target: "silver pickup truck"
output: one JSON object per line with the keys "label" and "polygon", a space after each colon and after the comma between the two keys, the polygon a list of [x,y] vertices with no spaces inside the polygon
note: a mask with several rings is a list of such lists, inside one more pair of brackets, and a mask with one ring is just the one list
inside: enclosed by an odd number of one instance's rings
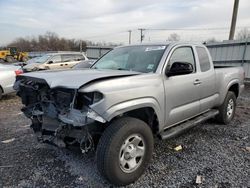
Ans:
{"label": "silver pickup truck", "polygon": [[154,138],[169,139],[196,125],[200,125],[202,121],[215,117],[219,122],[227,124],[233,119],[236,105],[236,100],[244,87],[244,70],[239,67],[221,67],[215,68],[208,50],[204,45],[188,43],[170,43],[166,44],[150,44],[134,45],[115,48],[101,58],[89,69],[57,71],[46,71],[30,73],[18,76],[15,84],[15,88],[24,105],[22,111],[32,122],[31,126],[37,135],[39,141],[51,143],[61,147],[77,144],[84,153],[96,148],[97,166],[101,174],[110,182],[115,185],[127,185],[135,181],[142,175],[150,161],[153,152]]}

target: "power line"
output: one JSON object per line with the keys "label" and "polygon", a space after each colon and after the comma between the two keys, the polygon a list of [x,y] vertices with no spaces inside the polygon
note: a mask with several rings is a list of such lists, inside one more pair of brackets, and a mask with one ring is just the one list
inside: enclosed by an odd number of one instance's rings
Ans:
{"label": "power line", "polygon": [[[132,32],[135,32],[139,30],[140,38],[141,43],[144,40],[145,36],[145,31],[166,31],[173,31],[171,32],[178,31],[184,32],[187,31],[219,31],[228,32],[230,28],[228,27],[195,27],[193,28],[146,28],[132,29],[123,31],[119,31],[110,33],[102,34],[104,35],[87,36],[83,37],[89,40],[97,38],[101,38],[109,36],[119,35],[121,34],[125,34],[129,32],[128,41],[131,45],[132,39]],[[250,26],[238,26],[237,29],[250,28]],[[124,42],[126,41],[125,39]]]}
{"label": "power line", "polygon": [[[181,31],[186,31],[201,30],[228,30],[231,28],[227,27],[218,27],[204,28],[200,27],[202,28],[148,28],[145,30],[158,31],[176,31],[180,30]],[[236,27],[239,28],[250,28],[250,26],[245,26],[247,27]]]}
{"label": "power line", "polygon": [[[208,30],[228,30],[231,28],[227,27],[210,27],[204,28],[200,27],[202,28],[144,28],[143,31],[147,30],[150,31],[196,31],[194,30],[200,31],[205,30],[203,31]],[[128,32],[128,31],[117,31],[119,32],[114,32],[101,35],[87,36],[84,38],[98,38],[108,36],[120,34]],[[250,26],[241,26],[237,27],[238,29],[243,28],[250,28]],[[133,31],[137,31],[139,29],[132,29],[129,31],[133,32]],[[143,37],[143,32],[142,35]],[[140,28],[139,30],[141,30]]]}

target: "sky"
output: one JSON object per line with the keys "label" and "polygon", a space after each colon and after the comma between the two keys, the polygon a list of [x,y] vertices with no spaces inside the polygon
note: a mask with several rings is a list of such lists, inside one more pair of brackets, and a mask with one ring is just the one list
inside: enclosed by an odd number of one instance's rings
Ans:
{"label": "sky", "polygon": [[[145,41],[166,41],[171,33],[176,33],[181,36],[181,40],[190,41],[203,41],[213,37],[218,40],[227,40],[231,21],[233,5],[234,0],[39,0],[0,0],[0,7],[1,11],[0,18],[0,45],[5,45],[12,41],[18,37],[35,37],[48,31],[57,33],[60,37],[90,40],[97,42],[104,42],[102,41],[128,44],[128,30],[132,30],[132,43],[138,43],[140,39],[138,28],[150,29],[145,31]],[[236,32],[245,27],[250,28],[250,0],[240,0]],[[156,29],[165,29],[163,30],[154,30]]]}

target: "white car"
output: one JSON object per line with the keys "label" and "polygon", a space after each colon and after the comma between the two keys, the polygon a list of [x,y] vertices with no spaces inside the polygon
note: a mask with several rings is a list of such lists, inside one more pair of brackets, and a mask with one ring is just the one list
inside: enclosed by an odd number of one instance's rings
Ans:
{"label": "white car", "polygon": [[14,83],[16,78],[16,75],[22,74],[23,72],[20,68],[20,66],[8,65],[6,65],[0,64],[0,99],[1,99],[3,95],[8,94],[14,92],[15,92],[13,88]]}
{"label": "white car", "polygon": [[58,53],[52,53],[44,55],[38,58],[34,59],[32,63],[28,63],[27,65],[23,67],[24,72],[28,72],[41,70],[45,70],[52,69],[50,70],[57,69],[66,69],[71,68],[75,65],[84,60],[88,60],[88,59],[83,53],[77,52],[62,52]]}

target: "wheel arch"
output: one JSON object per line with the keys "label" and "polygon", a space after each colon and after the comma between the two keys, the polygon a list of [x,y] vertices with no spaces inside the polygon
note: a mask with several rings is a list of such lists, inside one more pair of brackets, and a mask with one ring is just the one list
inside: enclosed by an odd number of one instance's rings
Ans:
{"label": "wheel arch", "polygon": [[141,99],[138,99],[130,101],[123,102],[113,106],[109,109],[108,109],[104,115],[104,118],[110,122],[111,121],[122,116],[125,116],[137,118],[147,123],[151,128],[153,132],[153,133],[157,133],[160,129],[160,128],[163,124],[164,120],[162,115],[161,112],[160,106],[156,100],[152,98],[145,98]]}
{"label": "wheel arch", "polygon": [[237,99],[239,95],[239,86],[240,88],[239,83],[233,83],[233,85],[232,83],[228,89],[228,91],[232,91],[235,95]]}
{"label": "wheel arch", "polygon": [[222,104],[228,92],[230,91],[234,92],[234,93],[236,97],[236,99],[239,95],[240,86],[239,81],[238,79],[234,79],[232,80],[228,83],[224,89],[223,88],[219,89],[221,90],[221,93],[220,104]]}

